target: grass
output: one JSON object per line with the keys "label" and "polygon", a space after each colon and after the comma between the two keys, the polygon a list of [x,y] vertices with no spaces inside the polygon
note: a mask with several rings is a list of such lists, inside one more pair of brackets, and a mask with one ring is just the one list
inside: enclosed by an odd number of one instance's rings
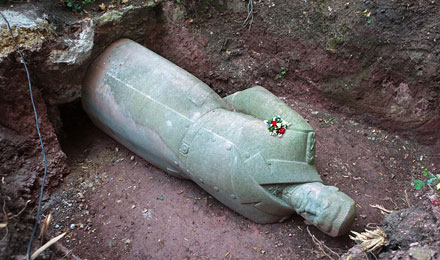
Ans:
{"label": "grass", "polygon": [[287,71],[285,67],[280,67],[281,71],[280,73],[276,75],[275,79],[281,79],[286,75]]}
{"label": "grass", "polygon": [[81,12],[83,9],[85,5],[94,3],[96,1],[94,0],[84,0],[80,1],[76,0],[64,0],[65,5],[73,11],[71,12]]}
{"label": "grass", "polygon": [[423,171],[422,175],[425,177],[422,181],[422,179],[414,179],[413,181],[416,190],[421,190],[423,187],[427,186],[432,187],[440,194],[440,174],[437,174],[435,175],[429,171],[426,167],[422,167]]}

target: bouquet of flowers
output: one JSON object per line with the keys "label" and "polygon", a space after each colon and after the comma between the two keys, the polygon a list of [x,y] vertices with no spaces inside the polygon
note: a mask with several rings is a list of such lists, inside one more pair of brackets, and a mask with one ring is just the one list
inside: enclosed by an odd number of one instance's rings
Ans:
{"label": "bouquet of flowers", "polygon": [[267,126],[269,131],[271,135],[280,137],[284,134],[286,130],[290,125],[290,123],[286,121],[282,120],[280,116],[276,116],[271,119],[263,121],[267,124]]}

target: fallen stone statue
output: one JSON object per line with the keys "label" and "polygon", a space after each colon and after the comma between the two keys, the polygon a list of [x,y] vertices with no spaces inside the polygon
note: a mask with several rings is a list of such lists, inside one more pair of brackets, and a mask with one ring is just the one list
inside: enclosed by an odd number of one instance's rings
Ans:
{"label": "fallen stone statue", "polygon": [[[90,65],[82,89],[83,106],[93,122],[106,133],[146,160],[175,177],[192,180],[218,200],[237,212],[258,223],[272,223],[284,220],[296,212],[329,236],[339,236],[349,231],[355,216],[355,204],[353,200],[333,186],[324,186],[314,164],[315,150],[315,134],[312,128],[301,116],[264,88],[259,86],[235,93],[222,99],[204,83],[186,71],[144,47],[128,39],[122,39],[112,44]],[[271,126],[263,121],[278,116],[291,124],[283,131],[282,137],[271,135],[267,128]]]}

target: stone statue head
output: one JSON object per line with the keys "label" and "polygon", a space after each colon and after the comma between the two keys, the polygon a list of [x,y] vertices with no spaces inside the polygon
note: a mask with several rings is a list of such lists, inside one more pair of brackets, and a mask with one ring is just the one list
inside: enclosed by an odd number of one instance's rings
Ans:
{"label": "stone statue head", "polygon": [[331,236],[338,236],[348,232],[355,218],[355,202],[349,197],[340,191],[337,187],[324,185],[318,182],[314,182],[312,183],[302,184],[286,189],[283,195],[283,199],[287,201],[291,204],[295,211],[309,222],[317,227],[323,232]]}

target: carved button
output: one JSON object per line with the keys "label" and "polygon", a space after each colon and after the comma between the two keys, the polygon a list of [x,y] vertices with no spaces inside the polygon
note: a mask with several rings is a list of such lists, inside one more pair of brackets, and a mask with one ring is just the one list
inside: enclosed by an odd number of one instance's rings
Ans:
{"label": "carved button", "polygon": [[189,150],[189,146],[186,144],[182,144],[180,148],[180,152],[183,154],[187,154]]}

